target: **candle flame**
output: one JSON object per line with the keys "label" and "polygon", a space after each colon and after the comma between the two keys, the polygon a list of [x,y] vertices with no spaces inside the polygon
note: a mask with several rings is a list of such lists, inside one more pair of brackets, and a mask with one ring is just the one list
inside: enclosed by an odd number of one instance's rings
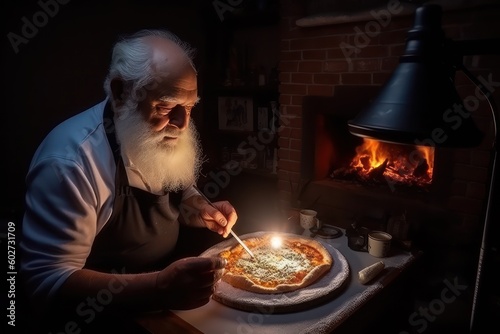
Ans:
{"label": "candle flame", "polygon": [[276,249],[277,248],[281,247],[282,243],[282,241],[281,237],[277,236],[273,236],[271,239],[271,246]]}

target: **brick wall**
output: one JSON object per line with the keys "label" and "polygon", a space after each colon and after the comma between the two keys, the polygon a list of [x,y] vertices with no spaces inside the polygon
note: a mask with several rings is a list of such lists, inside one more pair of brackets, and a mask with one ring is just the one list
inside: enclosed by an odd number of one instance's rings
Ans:
{"label": "brick wall", "polygon": [[[291,196],[289,180],[293,180],[294,186],[300,183],[302,120],[302,98],[308,95],[331,96],[339,85],[380,85],[384,83],[398,63],[399,56],[404,49],[407,32],[413,23],[413,14],[392,17],[383,22],[384,27],[374,19],[366,21],[311,27],[298,27],[296,21],[307,14],[303,0],[282,1],[281,7],[280,84],[280,102],[282,117],[282,126],[279,136],[279,156],[278,169],[280,193],[284,202],[288,202]],[[488,178],[488,167],[490,163],[489,149],[493,140],[493,129],[489,107],[482,101],[472,114],[479,128],[487,134],[482,145],[473,149],[453,149],[452,194],[445,202],[445,210],[451,210],[459,219],[455,222],[464,234],[479,232],[483,216]],[[500,38],[500,26],[496,21],[500,14],[500,5],[489,5],[477,7],[449,10],[443,12],[443,26],[446,36],[455,40],[489,38]],[[493,82],[500,82],[500,56],[479,55],[465,57],[465,65],[475,74],[486,78],[490,75]],[[457,88],[462,97],[475,97],[474,89],[463,74],[457,73]],[[500,85],[495,85],[494,97],[500,106]]]}

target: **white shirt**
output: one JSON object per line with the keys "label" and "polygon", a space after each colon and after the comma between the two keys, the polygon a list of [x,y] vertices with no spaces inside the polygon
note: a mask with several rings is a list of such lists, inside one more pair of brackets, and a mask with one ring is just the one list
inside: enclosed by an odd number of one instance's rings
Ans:
{"label": "white shirt", "polygon": [[[103,124],[103,112],[107,101],[103,101],[91,108],[66,120],[51,131],[38,148],[32,160],[27,176],[26,210],[23,222],[23,237],[20,245],[21,257],[21,272],[26,279],[27,293],[41,300],[52,297],[68,277],[74,272],[84,267],[95,237],[111,216],[115,192],[115,180],[116,166],[113,154],[105,132],[107,124]],[[129,185],[147,190],[146,186],[139,177],[129,179]],[[183,193],[185,199],[193,195],[193,187]]]}

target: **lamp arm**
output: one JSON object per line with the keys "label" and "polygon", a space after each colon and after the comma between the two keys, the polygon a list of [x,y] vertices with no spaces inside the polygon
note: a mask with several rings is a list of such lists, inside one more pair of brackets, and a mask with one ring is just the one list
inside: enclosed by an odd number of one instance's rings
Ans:
{"label": "lamp arm", "polygon": [[463,64],[459,64],[457,69],[463,72],[467,77],[471,81],[479,88],[481,92],[485,97],[489,105],[492,112],[493,123],[494,133],[494,139],[493,143],[495,152],[499,150],[497,131],[497,126],[498,126],[497,122],[500,118],[498,109],[496,104],[492,97],[493,92],[488,89],[484,84],[479,81],[477,77],[468,70]]}
{"label": "lamp arm", "polygon": [[492,205],[500,200],[499,189],[495,188],[496,182],[496,177],[500,166],[497,162],[497,157],[499,149],[497,131],[497,121],[499,116],[497,107],[492,97],[492,92],[485,87],[466,67],[462,65],[458,67],[480,90],[485,97],[489,104],[491,109],[493,118],[494,136],[493,146],[491,152],[491,170],[488,172],[491,174],[488,192],[487,203],[480,252],[479,256],[470,323],[470,327],[471,333],[482,333],[485,328],[492,324],[496,316],[490,308],[488,302],[488,296],[491,292],[491,288],[497,284],[495,280],[495,274],[496,268],[493,268],[495,262],[498,262],[498,248],[493,242],[493,238],[498,238],[499,232],[499,209]]}

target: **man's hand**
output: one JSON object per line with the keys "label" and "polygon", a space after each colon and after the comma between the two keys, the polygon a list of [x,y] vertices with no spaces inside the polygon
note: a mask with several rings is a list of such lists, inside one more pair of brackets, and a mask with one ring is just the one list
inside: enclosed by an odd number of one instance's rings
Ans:
{"label": "man's hand", "polygon": [[213,202],[213,204],[217,209],[213,207],[208,203],[201,205],[199,214],[201,219],[203,220],[207,228],[222,235],[225,239],[228,236],[232,228],[235,224],[237,219],[237,214],[233,206],[227,201],[222,201],[218,202]]}
{"label": "man's hand", "polygon": [[235,208],[227,201],[212,202],[213,206],[204,198],[199,195],[194,195],[184,202],[186,206],[181,210],[184,220],[188,225],[195,226],[205,227],[223,236],[224,238],[228,236],[238,217]]}
{"label": "man's hand", "polygon": [[220,276],[218,271],[224,268],[226,263],[225,259],[217,257],[204,258],[200,257],[189,257],[174,262],[158,273],[156,287],[161,299],[165,301],[165,308],[174,309],[191,309],[196,308],[208,303],[213,292],[213,287]]}

